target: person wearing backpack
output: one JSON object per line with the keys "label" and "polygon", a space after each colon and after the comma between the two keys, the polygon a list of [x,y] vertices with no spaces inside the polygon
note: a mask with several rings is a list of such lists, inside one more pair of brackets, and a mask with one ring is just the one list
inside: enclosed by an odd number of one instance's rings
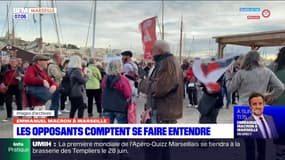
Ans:
{"label": "person wearing backpack", "polygon": [[121,75],[122,69],[122,63],[120,59],[115,59],[107,63],[106,70],[106,76],[103,78],[101,86],[102,86],[102,102],[103,114],[104,118],[110,118],[110,124],[114,123],[115,118],[119,124],[127,124],[128,122],[128,105],[131,101],[132,95],[132,91],[131,86],[127,78],[123,75]]}
{"label": "person wearing backpack", "polygon": [[94,58],[90,58],[88,67],[89,73],[88,72],[89,79],[86,84],[86,92],[88,100],[88,117],[92,117],[93,115],[93,98],[95,98],[97,110],[99,117],[102,117],[101,98],[101,92],[100,85],[101,75],[100,70],[96,67]]}
{"label": "person wearing backpack", "polygon": [[71,104],[71,109],[69,118],[74,118],[76,110],[77,112],[78,110],[78,118],[83,118],[84,116],[84,108],[85,106],[84,101],[85,89],[85,85],[88,80],[88,76],[82,71],[82,66],[81,57],[77,55],[72,55],[70,58],[68,73],[67,74],[69,75],[70,83],[71,89],[70,87],[70,92],[69,96]]}

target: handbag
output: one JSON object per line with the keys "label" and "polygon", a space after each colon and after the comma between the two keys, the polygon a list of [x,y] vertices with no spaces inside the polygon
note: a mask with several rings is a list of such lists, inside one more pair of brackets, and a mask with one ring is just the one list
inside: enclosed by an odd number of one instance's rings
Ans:
{"label": "handbag", "polygon": [[36,99],[37,101],[45,103],[46,102],[50,99],[51,99],[52,95],[49,91],[49,89],[43,86],[26,86],[26,90],[27,94],[28,94],[32,97]]}
{"label": "handbag", "polygon": [[133,102],[132,102],[128,104],[128,123],[131,124],[135,124],[136,122],[136,104]]}
{"label": "handbag", "polygon": [[[27,94],[32,97],[36,99],[36,100],[40,102],[45,103],[49,100],[51,99],[52,95],[49,91],[49,89],[43,86],[35,86],[27,85],[25,88]],[[40,78],[38,79],[43,79],[38,73],[36,77]]]}
{"label": "handbag", "polygon": [[8,82],[7,86],[3,83],[0,84],[0,92],[1,94],[5,94],[8,90],[8,86],[9,86],[14,76],[15,76],[16,70],[15,71],[12,76]]}
{"label": "handbag", "polygon": [[209,95],[205,93],[204,93],[201,98],[198,105],[198,111],[199,111],[201,115],[208,115],[208,113],[212,110],[210,109],[214,108],[217,101],[217,97],[214,97]]}
{"label": "handbag", "polygon": [[139,121],[143,124],[145,124],[150,123],[151,119],[151,114],[150,116],[151,112],[151,108],[147,108],[141,115],[141,121]]}
{"label": "handbag", "polygon": [[0,86],[0,92],[1,94],[5,94],[8,90],[8,87],[3,83],[1,83]]}

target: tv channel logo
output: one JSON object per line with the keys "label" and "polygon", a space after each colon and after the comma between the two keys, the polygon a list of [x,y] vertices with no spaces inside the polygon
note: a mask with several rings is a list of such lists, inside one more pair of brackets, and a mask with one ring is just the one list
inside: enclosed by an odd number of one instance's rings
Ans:
{"label": "tv channel logo", "polygon": [[268,9],[263,9],[261,13],[264,18],[269,18],[271,14],[271,11]]}

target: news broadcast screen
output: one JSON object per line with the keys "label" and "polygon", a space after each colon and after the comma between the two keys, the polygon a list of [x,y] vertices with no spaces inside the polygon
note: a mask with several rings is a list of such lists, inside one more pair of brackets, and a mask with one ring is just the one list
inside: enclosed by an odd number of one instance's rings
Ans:
{"label": "news broadcast screen", "polygon": [[193,0],[185,1],[158,0],[149,1],[57,0],[10,0],[0,2],[0,141],[0,160],[168,160],[206,160],[210,159],[233,160],[285,160],[285,36],[284,11],[285,1],[197,1]]}

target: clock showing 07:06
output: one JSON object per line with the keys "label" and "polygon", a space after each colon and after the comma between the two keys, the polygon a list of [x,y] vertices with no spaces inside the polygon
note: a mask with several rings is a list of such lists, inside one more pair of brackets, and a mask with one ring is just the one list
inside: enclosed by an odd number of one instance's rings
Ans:
{"label": "clock showing 07:06", "polygon": [[13,14],[13,18],[16,19],[24,20],[28,19],[28,14],[22,13],[15,13],[17,14]]}

